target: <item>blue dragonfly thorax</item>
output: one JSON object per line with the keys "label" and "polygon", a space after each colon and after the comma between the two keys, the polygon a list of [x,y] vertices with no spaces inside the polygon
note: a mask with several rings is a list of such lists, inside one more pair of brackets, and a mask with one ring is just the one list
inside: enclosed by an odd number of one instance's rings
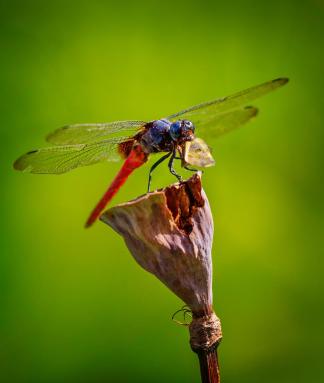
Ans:
{"label": "blue dragonfly thorax", "polygon": [[164,118],[160,120],[156,120],[152,122],[148,125],[147,129],[141,138],[141,143],[144,148],[148,153],[159,152],[167,152],[173,150],[173,148],[187,141],[191,141],[194,137],[194,125],[190,121],[186,120],[180,120],[172,123]]}
{"label": "blue dragonfly thorax", "polygon": [[161,119],[163,120],[158,120],[154,121],[149,129],[149,134],[152,139],[152,143],[158,145],[160,145],[163,141],[167,139],[170,133],[170,127],[171,123],[167,120]]}

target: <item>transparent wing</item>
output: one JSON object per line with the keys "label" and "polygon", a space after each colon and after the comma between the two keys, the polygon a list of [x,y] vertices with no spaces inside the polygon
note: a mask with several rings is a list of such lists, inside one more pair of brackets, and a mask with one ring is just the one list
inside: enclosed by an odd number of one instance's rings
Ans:
{"label": "transparent wing", "polygon": [[143,121],[115,121],[117,122],[88,124],[77,124],[65,126],[56,130],[48,135],[45,139],[49,142],[56,145],[65,145],[82,144],[107,139],[111,134],[128,131],[130,135],[138,130],[147,123]]}
{"label": "transparent wing", "polygon": [[224,113],[249,103],[253,100],[264,95],[269,92],[277,88],[282,86],[288,82],[288,78],[279,78],[256,86],[239,92],[233,95],[197,105],[167,117],[168,120],[174,121],[180,119],[187,119],[198,125],[195,121],[200,121],[201,124],[204,119],[208,119],[212,115],[216,115],[220,113]]}
{"label": "transparent wing", "polygon": [[210,151],[210,149],[206,143],[200,138],[197,138],[192,141],[188,141],[185,143],[184,154],[183,159],[186,164],[188,164],[199,167],[207,167],[214,166],[215,162]]}
{"label": "transparent wing", "polygon": [[217,137],[233,130],[248,122],[257,115],[259,109],[249,106],[242,109],[234,110],[230,112],[216,115],[205,116],[205,118],[195,120],[196,131],[197,136],[211,137]]}
{"label": "transparent wing", "polygon": [[67,172],[75,168],[94,164],[106,160],[115,161],[119,159],[117,148],[119,143],[128,139],[124,137],[125,138],[116,138],[99,142],[99,143],[60,146],[44,148],[32,151],[29,152],[19,158],[14,164],[14,168],[21,171],[33,173],[54,174],[59,174]]}

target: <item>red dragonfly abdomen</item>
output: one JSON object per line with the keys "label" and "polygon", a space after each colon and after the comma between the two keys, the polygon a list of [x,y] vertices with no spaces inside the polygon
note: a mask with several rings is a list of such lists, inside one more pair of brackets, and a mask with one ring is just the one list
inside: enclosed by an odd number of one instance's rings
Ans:
{"label": "red dragonfly abdomen", "polygon": [[142,165],[147,161],[148,155],[145,153],[140,145],[136,145],[131,151],[120,170],[101,199],[96,206],[89,217],[84,227],[88,227],[92,225],[100,215],[102,211],[111,200],[121,187],[126,181],[130,174],[136,169]]}

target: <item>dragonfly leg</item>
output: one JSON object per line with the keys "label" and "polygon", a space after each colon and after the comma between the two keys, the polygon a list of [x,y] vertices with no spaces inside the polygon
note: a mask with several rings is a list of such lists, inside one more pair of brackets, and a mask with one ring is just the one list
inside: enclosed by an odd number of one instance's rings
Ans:
{"label": "dragonfly leg", "polygon": [[156,167],[160,164],[172,154],[172,152],[170,152],[160,158],[159,160],[154,163],[150,169],[149,173],[148,184],[148,188],[147,192],[149,193],[150,192],[150,188],[152,177],[152,173]]}
{"label": "dragonfly leg", "polygon": [[188,167],[188,165],[185,165],[184,168],[185,169],[192,172],[196,172],[199,170],[197,169],[196,169]]}
{"label": "dragonfly leg", "polygon": [[173,167],[173,163],[176,156],[176,154],[175,149],[172,153],[172,154],[168,163],[168,166],[171,173],[172,174],[177,178],[180,183],[182,181],[182,177],[177,173]]}

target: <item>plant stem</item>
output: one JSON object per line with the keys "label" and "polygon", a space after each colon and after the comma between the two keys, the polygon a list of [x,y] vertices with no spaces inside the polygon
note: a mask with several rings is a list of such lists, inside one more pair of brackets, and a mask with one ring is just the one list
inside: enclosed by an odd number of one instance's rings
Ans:
{"label": "plant stem", "polygon": [[212,350],[204,351],[200,351],[197,353],[198,355],[200,366],[201,379],[202,383],[219,383],[220,381],[219,365],[218,364],[217,350],[218,349],[214,348]]}
{"label": "plant stem", "polygon": [[[202,383],[220,383],[220,373],[218,361],[217,349],[222,336],[221,333],[220,320],[218,324],[219,334],[219,338],[218,342],[211,347],[207,349],[203,348],[198,348],[192,347],[192,350],[197,353],[199,359],[201,378]],[[211,315],[214,311],[212,306],[206,306],[200,311],[193,312],[193,318],[206,318]],[[199,333],[203,340],[204,336],[203,333],[201,330],[197,332]],[[193,335],[191,332],[191,337]]]}

